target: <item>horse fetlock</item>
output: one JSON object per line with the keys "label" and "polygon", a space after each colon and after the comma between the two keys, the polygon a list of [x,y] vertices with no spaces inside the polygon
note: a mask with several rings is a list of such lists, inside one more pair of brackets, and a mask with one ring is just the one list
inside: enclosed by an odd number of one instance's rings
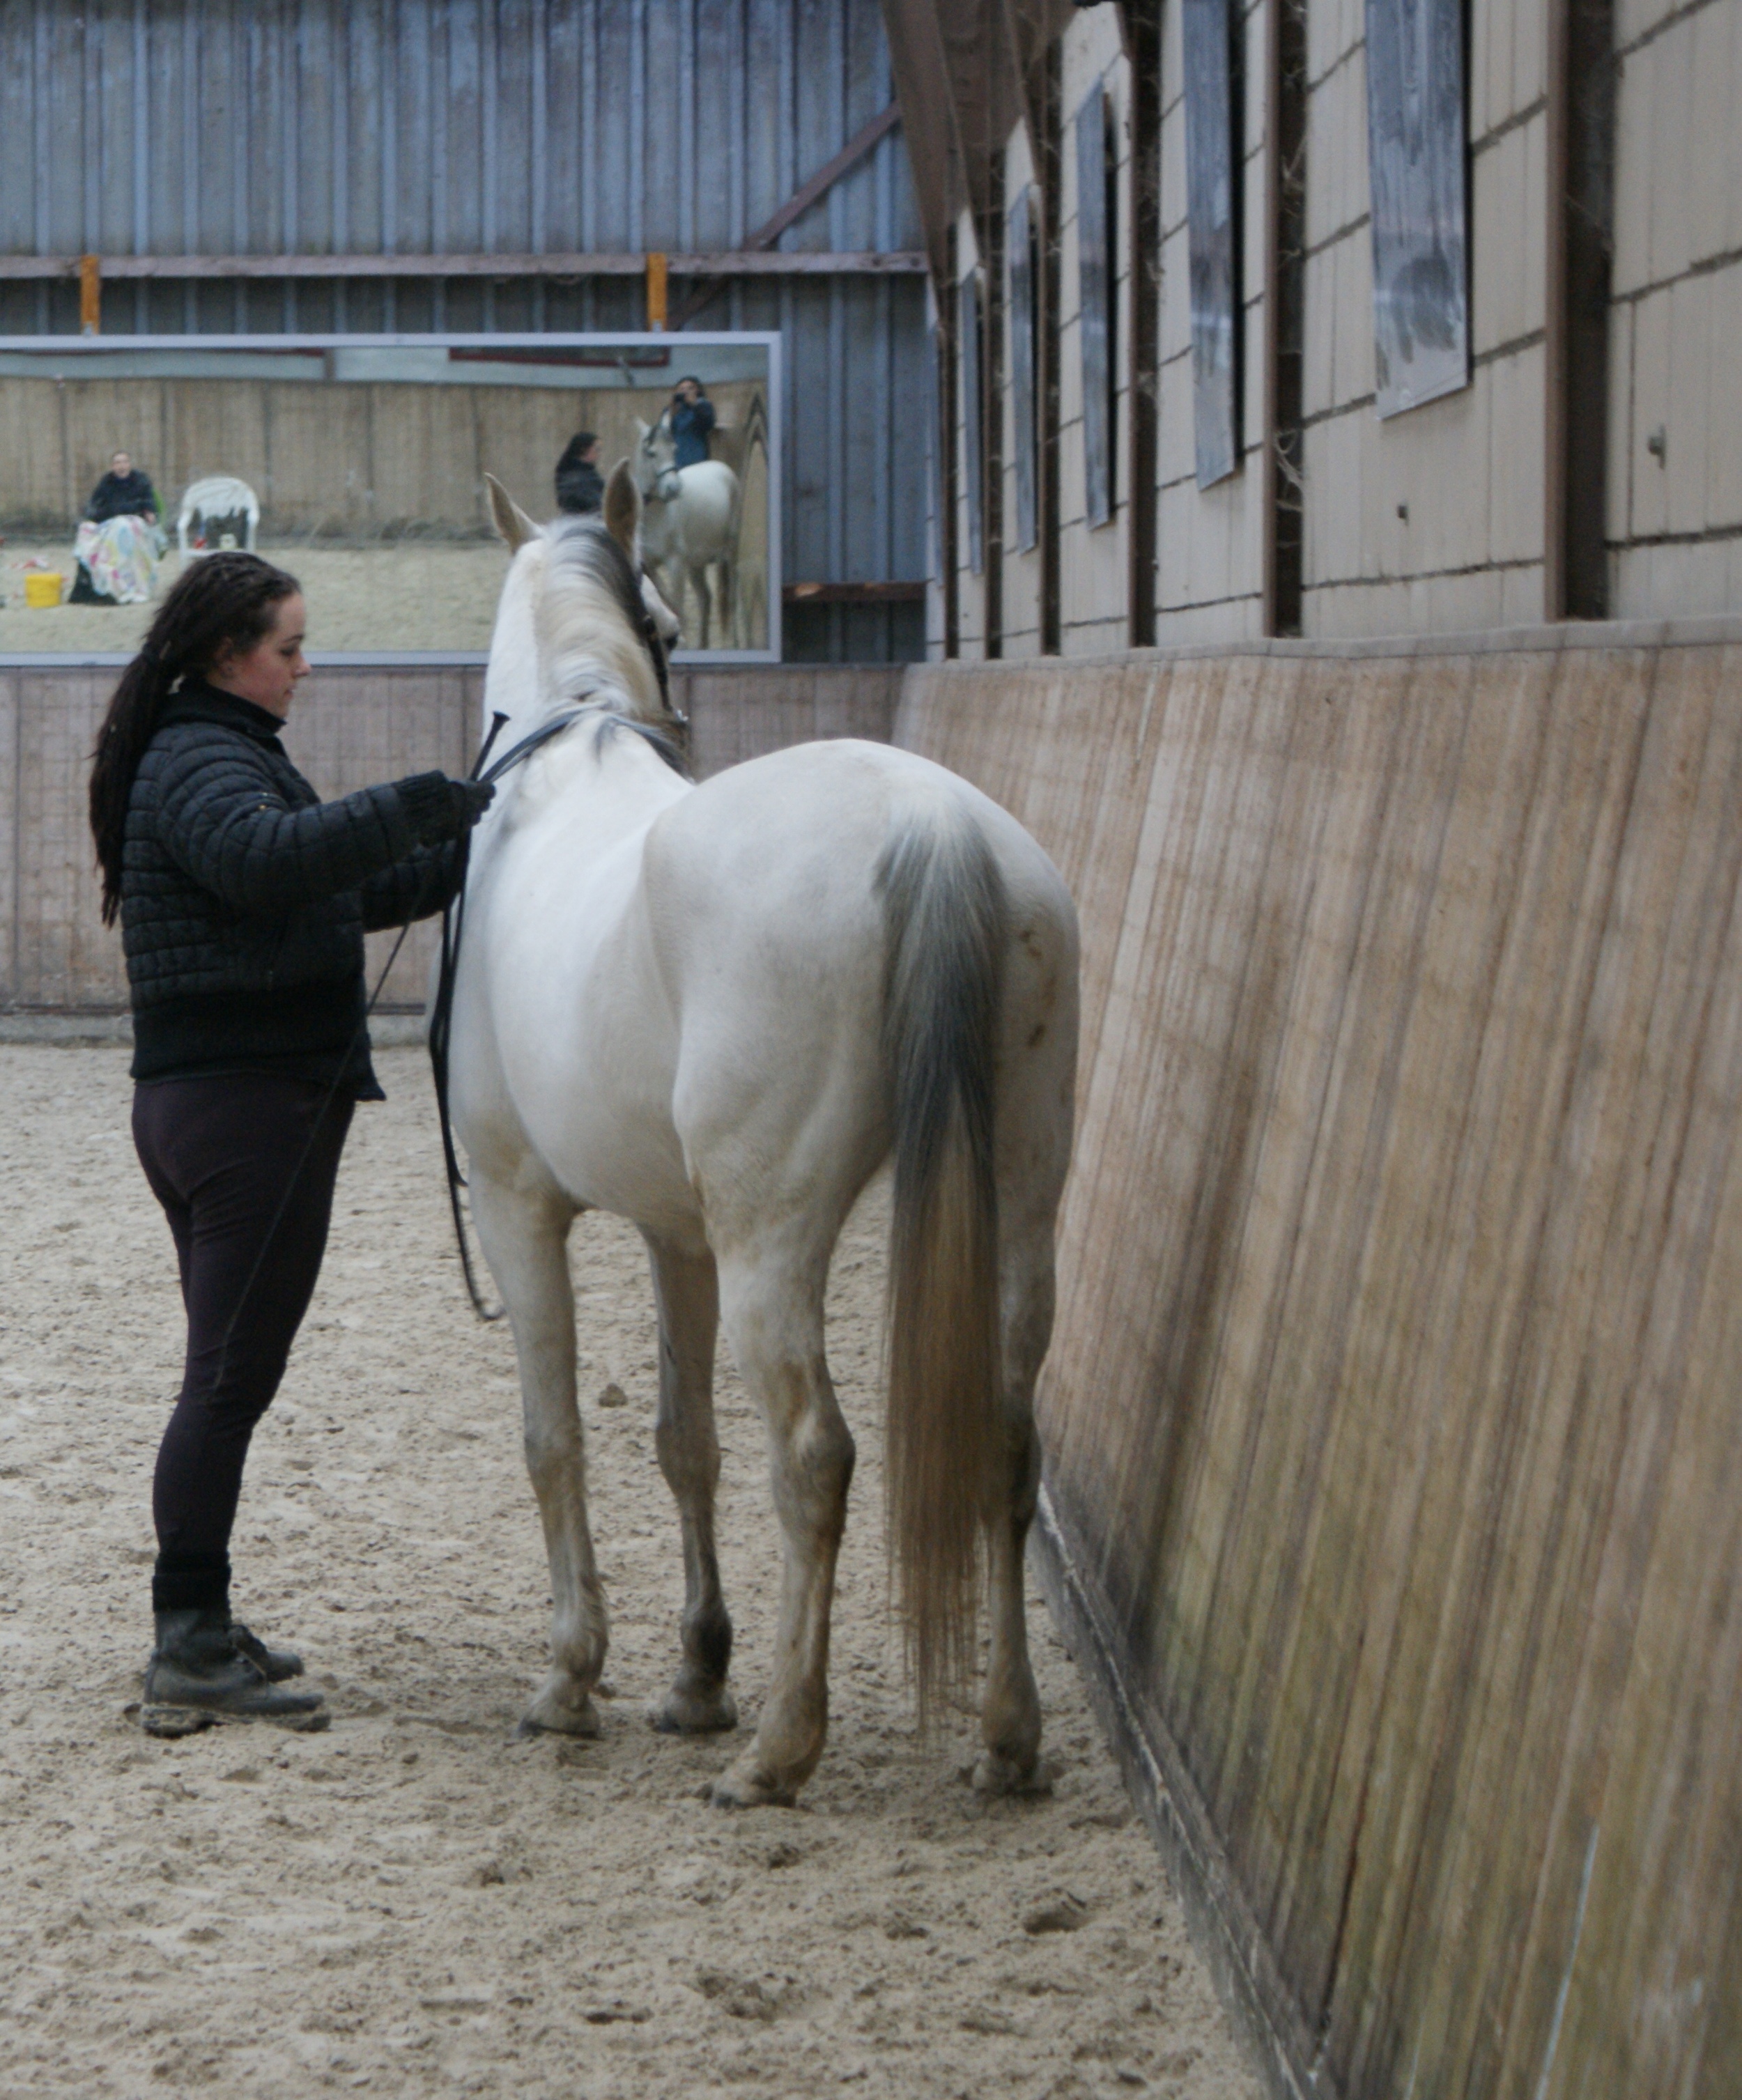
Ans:
{"label": "horse fetlock", "polygon": [[974,1771],[973,1784],[981,1792],[1002,1793],[1030,1791],[1041,1766],[1042,1718],[1036,1686],[1025,1655],[1000,1670],[995,1666],[982,1709],[981,1732],[984,1752]]}
{"label": "horse fetlock", "polygon": [[714,1806],[723,1808],[744,1808],[763,1806],[792,1807],[803,1778],[791,1780],[767,1768],[753,1748],[712,1783],[708,1797]]}
{"label": "horse fetlock", "polygon": [[738,1710],[734,1697],[722,1681],[702,1676],[686,1666],[664,1698],[649,1710],[648,1719],[657,1732],[667,1734],[698,1734],[729,1732],[738,1726]]}
{"label": "horse fetlock", "polygon": [[1052,1763],[1035,1755],[1025,1762],[988,1749],[973,1766],[970,1781],[977,1792],[992,1796],[1047,1795],[1052,1791],[1055,1773]]}
{"label": "horse fetlock", "polygon": [[589,1683],[583,1683],[563,1670],[554,1670],[518,1724],[516,1734],[523,1738],[541,1732],[584,1737],[598,1736],[602,1726]]}
{"label": "horse fetlock", "polygon": [[732,1621],[723,1602],[717,1598],[686,1613],[681,1634],[687,1674],[693,1673],[698,1680],[722,1684],[729,1671],[734,1639]]}

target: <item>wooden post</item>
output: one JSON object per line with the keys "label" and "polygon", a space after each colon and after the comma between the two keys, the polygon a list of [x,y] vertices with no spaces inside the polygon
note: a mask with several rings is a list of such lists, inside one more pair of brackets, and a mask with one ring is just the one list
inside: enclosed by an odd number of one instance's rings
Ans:
{"label": "wooden post", "polygon": [[80,258],[79,270],[81,333],[86,335],[95,335],[100,333],[101,275],[100,257],[94,254],[86,254]]}
{"label": "wooden post", "polygon": [[668,324],[668,257],[665,252],[652,251],[646,255],[646,278],[647,326],[650,332],[666,330]]}
{"label": "wooden post", "polygon": [[939,292],[939,443],[941,446],[939,557],[942,572],[943,655],[949,660],[959,655],[959,562],[958,448],[959,342],[957,231],[952,221],[945,235],[946,271]]}
{"label": "wooden post", "polygon": [[1005,154],[1001,146],[989,156],[987,189],[990,202],[980,231],[980,249],[985,280],[981,369],[981,401],[977,410],[981,418],[983,590],[984,655],[989,661],[1003,658],[1004,547],[1004,398],[1006,368],[1005,229]]}
{"label": "wooden post", "polygon": [[1612,244],[1614,76],[1612,0],[1549,0],[1546,60],[1546,251],[1545,276],[1544,521],[1543,616],[1547,622],[1606,616],[1607,609],[1607,340]]}
{"label": "wooden post", "polygon": [[1059,655],[1061,646],[1061,540],[1060,519],[1061,344],[1060,341],[1062,90],[1061,40],[1054,38],[1046,49],[1035,147],[1039,179],[1041,223],[1036,288],[1039,407],[1038,489],[1039,560],[1039,648],[1041,655]]}
{"label": "wooden post", "polygon": [[1264,269],[1266,349],[1264,376],[1264,451],[1260,484],[1264,514],[1262,546],[1262,628],[1268,637],[1297,636],[1302,632],[1303,582],[1303,427],[1306,67],[1304,0],[1269,0],[1266,83]]}
{"label": "wooden post", "polygon": [[[1127,512],[1127,642],[1131,647],[1153,646],[1156,638],[1157,552],[1157,479],[1159,374],[1161,51],[1161,0],[1136,0],[1122,12],[1129,25],[1131,64],[1131,207],[1128,214],[1129,266],[1127,456],[1123,474]],[[1109,255],[1109,276],[1115,274],[1114,260]]]}

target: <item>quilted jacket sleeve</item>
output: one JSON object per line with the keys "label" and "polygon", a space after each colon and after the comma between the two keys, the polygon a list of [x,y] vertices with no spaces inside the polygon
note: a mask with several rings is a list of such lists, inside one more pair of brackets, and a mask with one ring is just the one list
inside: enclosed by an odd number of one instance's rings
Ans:
{"label": "quilted jacket sleeve", "polygon": [[162,845],[189,876],[240,913],[274,915],[364,886],[370,879],[454,831],[452,799],[439,774],[362,789],[337,801],[294,808],[275,779],[268,761],[240,737],[219,734],[190,740],[171,756],[161,776],[158,815]]}
{"label": "quilted jacket sleeve", "polygon": [[452,840],[436,848],[424,848],[368,880],[363,887],[362,904],[365,931],[377,931],[429,916],[443,909],[459,888],[463,872],[460,841]]}

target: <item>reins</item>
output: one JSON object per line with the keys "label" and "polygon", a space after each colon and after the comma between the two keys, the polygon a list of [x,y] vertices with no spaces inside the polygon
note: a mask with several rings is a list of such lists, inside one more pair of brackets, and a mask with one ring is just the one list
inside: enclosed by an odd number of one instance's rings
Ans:
{"label": "reins", "polygon": [[[478,1288],[463,1220],[459,1191],[467,1185],[459,1165],[451,1120],[449,1073],[452,1005],[465,913],[465,898],[472,834],[468,831],[458,843],[459,879],[450,902],[443,909],[437,985],[430,1011],[428,1039],[450,1205],[464,1280],[474,1312],[487,1322],[501,1319],[505,1308],[487,1307]],[[469,778],[492,784],[581,717],[584,709],[575,708],[549,717],[486,769],[490,752],[509,716],[498,711],[495,714]]]}

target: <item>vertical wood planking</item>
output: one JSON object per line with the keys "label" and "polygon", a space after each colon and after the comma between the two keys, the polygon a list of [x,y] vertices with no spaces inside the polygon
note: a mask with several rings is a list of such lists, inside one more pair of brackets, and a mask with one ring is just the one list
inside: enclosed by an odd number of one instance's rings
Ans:
{"label": "vertical wood planking", "polygon": [[1742,1293],[1742,651],[1700,646],[1134,659],[1073,668],[928,666],[907,676],[897,738],[964,770],[1034,828],[1070,881],[1083,919],[1083,1025],[1078,1149],[1060,1226],[1060,1319],[1041,1388],[1049,1485],[1084,1582],[1119,1645],[1133,1708],[1176,1749],[1208,1806],[1233,1877],[1339,2093],[1539,2095],[1742,2090],[1741,1516],[1734,1489],[1734,1368]]}

